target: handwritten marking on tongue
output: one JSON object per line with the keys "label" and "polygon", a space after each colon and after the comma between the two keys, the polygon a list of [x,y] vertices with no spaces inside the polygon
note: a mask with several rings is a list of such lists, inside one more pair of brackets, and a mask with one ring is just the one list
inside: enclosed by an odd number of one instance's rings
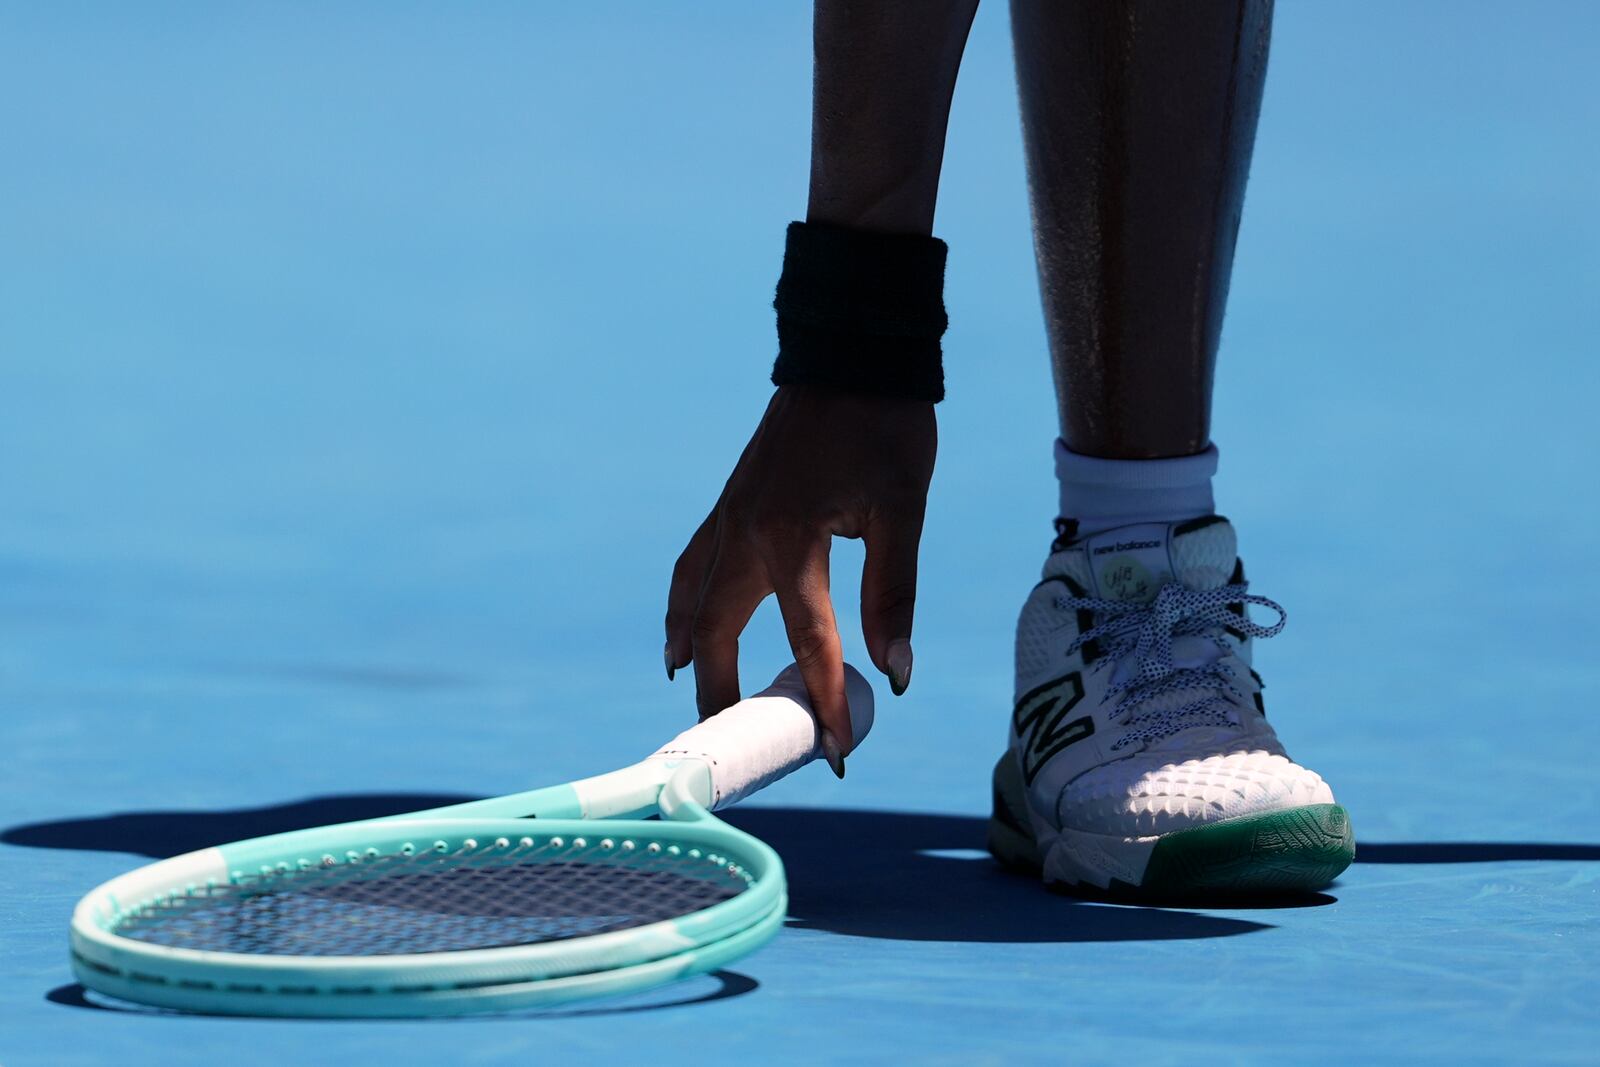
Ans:
{"label": "handwritten marking on tongue", "polygon": [[1116,556],[1102,565],[1099,572],[1099,585],[1104,593],[1115,599],[1134,602],[1146,602],[1154,598],[1158,592],[1161,584],[1139,560],[1130,555]]}

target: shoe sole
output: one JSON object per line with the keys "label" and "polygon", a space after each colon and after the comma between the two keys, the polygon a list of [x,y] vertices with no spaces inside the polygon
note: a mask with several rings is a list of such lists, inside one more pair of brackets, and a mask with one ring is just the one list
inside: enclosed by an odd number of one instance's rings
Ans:
{"label": "shoe sole", "polygon": [[1355,858],[1355,840],[1346,810],[1338,804],[1309,805],[1229,819],[1150,838],[1118,838],[1080,833],[1062,834],[1042,850],[1015,795],[1006,771],[1012,761],[1004,756],[996,770],[994,812],[989,824],[988,849],[1003,865],[1042,876],[1049,885],[1074,893],[1151,902],[1206,898],[1304,894],[1327,887]]}

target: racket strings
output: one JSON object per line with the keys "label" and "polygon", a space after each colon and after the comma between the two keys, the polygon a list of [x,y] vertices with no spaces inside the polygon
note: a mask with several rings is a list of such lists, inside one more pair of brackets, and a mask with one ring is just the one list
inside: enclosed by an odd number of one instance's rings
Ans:
{"label": "racket strings", "polygon": [[556,838],[539,843],[526,839],[483,844],[469,839],[458,846],[374,854],[372,850],[282,864],[153,899],[119,916],[111,925],[117,935],[148,943],[207,951],[296,956],[362,956],[460,951],[535,944],[626,929],[693,913],[739,894],[751,884],[750,874],[725,857],[671,844]]}

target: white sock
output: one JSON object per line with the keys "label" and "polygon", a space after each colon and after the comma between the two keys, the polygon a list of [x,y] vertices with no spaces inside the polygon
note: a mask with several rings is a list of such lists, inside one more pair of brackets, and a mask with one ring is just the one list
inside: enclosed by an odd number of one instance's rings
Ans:
{"label": "white sock", "polygon": [[1218,451],[1214,444],[1197,455],[1149,460],[1122,460],[1084,456],[1071,451],[1059,438],[1055,444],[1056,473],[1060,484],[1060,515],[1079,523],[1075,538],[1096,534],[1116,527],[1149,522],[1179,522],[1215,513],[1211,480],[1218,467]]}

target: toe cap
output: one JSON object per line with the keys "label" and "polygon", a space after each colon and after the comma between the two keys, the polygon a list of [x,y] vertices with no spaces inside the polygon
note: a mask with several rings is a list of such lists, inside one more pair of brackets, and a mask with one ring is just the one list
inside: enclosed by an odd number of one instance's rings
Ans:
{"label": "toe cap", "polygon": [[1062,793],[1057,811],[1061,826],[1087,832],[1126,837],[1155,836],[1227,819],[1315,804],[1333,804],[1333,793],[1319,775],[1278,754],[1257,750],[1216,754],[1184,760],[1139,756],[1098,767],[1070,783]]}

